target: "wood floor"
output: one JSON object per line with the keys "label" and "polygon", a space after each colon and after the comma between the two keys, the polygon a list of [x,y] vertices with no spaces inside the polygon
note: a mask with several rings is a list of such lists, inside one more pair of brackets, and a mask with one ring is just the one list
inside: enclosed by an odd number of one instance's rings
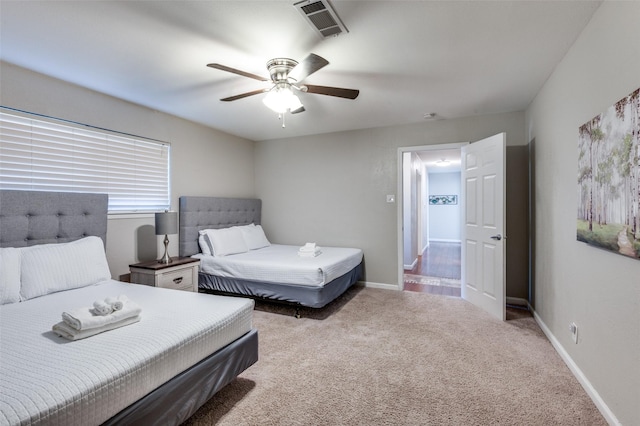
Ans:
{"label": "wood floor", "polygon": [[431,242],[423,255],[418,257],[417,265],[411,270],[405,270],[404,277],[404,289],[407,291],[424,292],[434,294],[439,294],[449,296],[460,297],[461,263],[461,247],[460,243],[439,242]]}

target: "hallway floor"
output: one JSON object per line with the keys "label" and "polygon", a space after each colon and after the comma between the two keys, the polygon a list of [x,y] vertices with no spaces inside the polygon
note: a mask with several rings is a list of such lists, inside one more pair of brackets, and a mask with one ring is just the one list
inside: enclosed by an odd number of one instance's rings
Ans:
{"label": "hallway floor", "polygon": [[404,277],[404,291],[424,292],[434,294],[439,294],[449,296],[460,297],[461,291],[461,243],[437,242],[431,242],[429,246],[425,251],[423,255],[418,257],[417,265],[411,270],[405,270]]}

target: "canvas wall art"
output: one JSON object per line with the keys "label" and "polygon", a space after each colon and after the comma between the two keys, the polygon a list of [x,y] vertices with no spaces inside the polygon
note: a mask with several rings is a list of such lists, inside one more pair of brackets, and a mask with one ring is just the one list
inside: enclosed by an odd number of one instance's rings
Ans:
{"label": "canvas wall art", "polygon": [[605,111],[579,127],[578,144],[578,183],[577,240],[636,259],[640,259],[640,88],[617,102]]}
{"label": "canvas wall art", "polygon": [[457,205],[458,203],[457,195],[430,195],[429,198],[429,203],[432,205]]}

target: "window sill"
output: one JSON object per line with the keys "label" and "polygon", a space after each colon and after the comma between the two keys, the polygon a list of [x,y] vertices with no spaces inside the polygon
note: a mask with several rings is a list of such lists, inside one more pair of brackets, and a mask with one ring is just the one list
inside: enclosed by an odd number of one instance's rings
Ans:
{"label": "window sill", "polygon": [[135,213],[129,212],[131,213],[108,213],[108,220],[123,219],[138,219],[155,218],[155,213],[151,212],[147,212]]}

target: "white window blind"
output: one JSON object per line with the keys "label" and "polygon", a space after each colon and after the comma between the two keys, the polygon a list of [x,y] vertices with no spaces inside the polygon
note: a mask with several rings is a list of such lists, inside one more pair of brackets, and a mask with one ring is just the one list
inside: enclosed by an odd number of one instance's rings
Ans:
{"label": "white window blind", "polygon": [[0,112],[0,189],[80,192],[109,193],[109,212],[148,212],[169,209],[170,204],[169,183],[169,168],[170,144],[108,132],[80,125]]}

